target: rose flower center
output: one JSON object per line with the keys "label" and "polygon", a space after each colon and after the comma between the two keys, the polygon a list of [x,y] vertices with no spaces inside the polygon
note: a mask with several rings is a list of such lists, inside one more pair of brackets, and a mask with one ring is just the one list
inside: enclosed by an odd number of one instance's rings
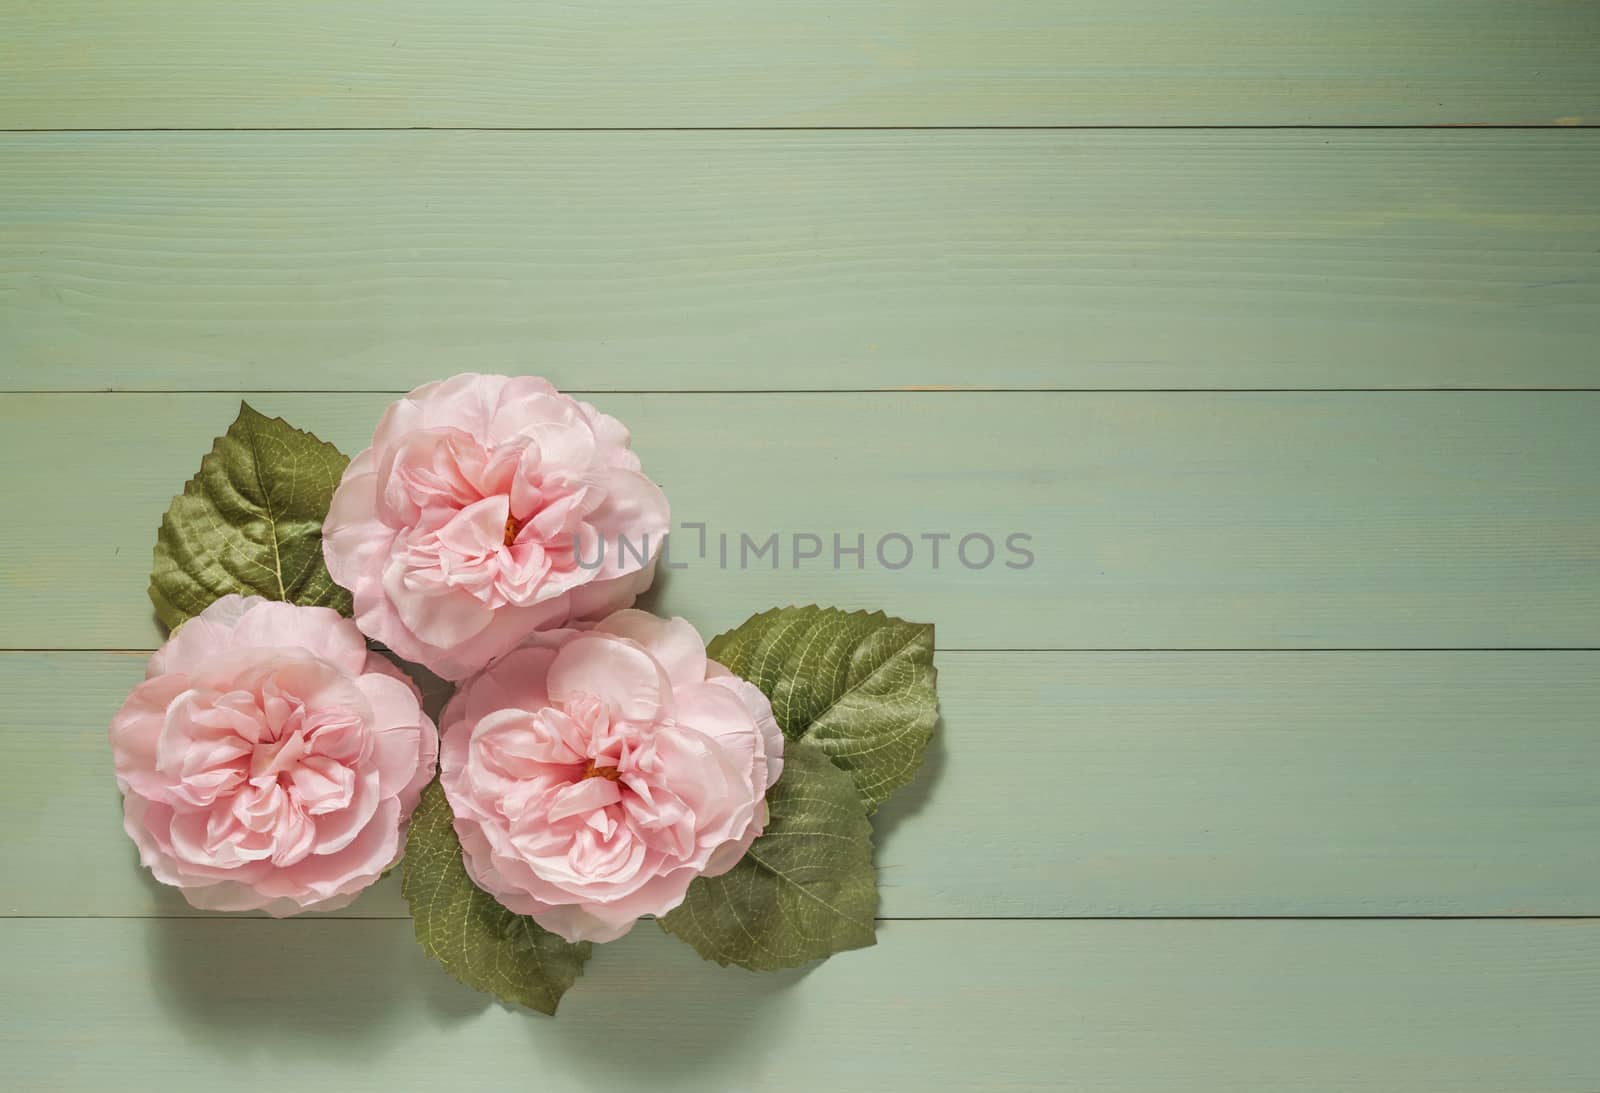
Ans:
{"label": "rose flower center", "polygon": [[620,779],[620,773],[617,767],[603,766],[598,766],[591,760],[587,765],[582,777],[586,780],[597,777],[615,782]]}
{"label": "rose flower center", "polygon": [[514,516],[508,516],[505,526],[503,545],[509,547],[513,545],[516,538],[525,523]]}

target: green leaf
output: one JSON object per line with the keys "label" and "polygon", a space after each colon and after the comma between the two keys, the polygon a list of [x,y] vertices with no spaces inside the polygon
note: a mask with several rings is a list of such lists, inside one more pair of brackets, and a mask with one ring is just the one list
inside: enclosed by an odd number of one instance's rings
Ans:
{"label": "green leaf", "polygon": [[877,894],[872,856],[871,827],[851,780],[816,746],[801,741],[786,748],[784,773],[767,797],[771,815],[767,829],[735,867],[721,876],[696,878],[681,905],[660,920],[663,928],[691,945],[706,959],[759,971],[791,967],[838,952],[873,945]]}
{"label": "green leaf", "polygon": [[766,611],[710,641],[707,654],[766,693],[787,739],[814,741],[838,766],[851,774],[869,813],[914,776],[938,718],[933,626],[895,619],[880,612],[847,612],[832,608],[791,606]]}
{"label": "green leaf", "polygon": [[403,862],[402,893],[410,905],[417,942],[458,981],[510,1003],[517,1003],[553,1016],[561,998],[581,974],[593,947],[588,943],[571,944],[540,927],[532,918],[514,914],[472,883],[466,871],[449,804],[437,780],[428,786],[412,818]]}
{"label": "green leaf", "polygon": [[171,504],[160,526],[149,593],[160,619],[173,629],[220,597],[232,593],[334,608],[347,616],[352,608],[349,594],[333,582],[322,559],[321,530],[333,492],[348,461],[335,447],[241,402],[240,415],[202,461],[200,469]]}

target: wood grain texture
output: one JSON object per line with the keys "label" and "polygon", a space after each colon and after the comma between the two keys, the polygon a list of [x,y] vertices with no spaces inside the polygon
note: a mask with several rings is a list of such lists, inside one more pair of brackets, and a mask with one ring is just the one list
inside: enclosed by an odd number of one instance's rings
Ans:
{"label": "wood grain texture", "polygon": [[[1593,778],[1600,756],[1592,715],[1600,705],[1600,653],[1457,653],[1384,654],[940,654],[941,726],[924,770],[875,819],[882,917],[1418,915],[1600,915],[1600,795]],[[143,670],[143,656],[127,654],[0,654],[0,830],[0,916],[163,916],[200,914],[144,874],[123,832],[104,726]],[[407,913],[392,876],[344,912],[354,917],[402,917]]]}
{"label": "wood grain texture", "polygon": [[1592,132],[1323,132],[736,133],[280,133],[0,135],[0,386],[12,390],[402,390],[455,370],[537,371],[584,390],[795,390],[885,388],[1287,388],[1600,386],[1600,213],[1593,202],[1600,133]]}
{"label": "wood grain texture", "polygon": [[[1600,388],[1600,6],[1590,0],[1073,0],[553,2],[542,0],[21,1],[0,17],[0,392],[0,419],[0,830],[0,1051],[7,1085],[30,1091],[489,1088],[687,1091],[1155,1090],[1592,1091],[1600,1074],[1600,733],[1600,392],[1347,393],[1390,388]],[[542,372],[624,418],[680,520],[710,524],[710,557],[693,558],[693,532],[648,602],[715,632],[777,602],[880,607],[938,624],[944,719],[924,773],[879,815],[880,945],[801,972],[759,976],[714,968],[648,924],[598,954],[554,1022],[506,1010],[452,982],[415,947],[392,878],[340,915],[279,922],[201,915],[144,875],[120,827],[104,727],[145,660],[160,638],[143,593],[158,515],[235,412],[236,393],[356,451],[390,392],[460,369]],[[941,567],[884,568],[871,544],[889,532],[1030,533],[1031,569]],[[865,536],[864,568],[741,566],[739,533]],[[1361,131],[1336,127],[1487,125],[1557,129]],[[718,532],[732,536],[732,568],[716,564]]]}
{"label": "wood grain texture", "polygon": [[[673,499],[675,526],[708,525],[705,556],[688,529],[648,601],[686,616],[709,635],[740,623],[757,609],[809,601],[936,622],[940,648],[1600,647],[1600,393],[612,395],[598,401],[631,427],[646,470]],[[159,641],[145,590],[157,520],[212,440],[235,417],[234,395],[11,395],[0,398],[0,453],[8,466],[29,469],[0,479],[0,511],[25,515],[0,524],[0,647],[150,649]],[[254,397],[258,410],[281,415],[351,453],[363,448],[388,398],[364,394]],[[993,563],[972,569],[958,561],[956,541],[979,534],[996,543]],[[911,540],[912,562],[889,569],[874,548],[897,532]],[[822,559],[793,566],[795,533],[820,535]],[[778,534],[781,555],[741,559],[741,534],[757,546]],[[1003,547],[1012,532],[1032,536],[1030,567]],[[936,569],[924,533],[948,534]],[[987,559],[981,540],[967,544],[971,567]],[[905,548],[890,540],[883,557],[898,565]],[[859,559],[841,553],[834,569],[833,535]]]}
{"label": "wood grain texture", "polygon": [[664,6],[640,0],[594,5],[512,0],[462,0],[445,8],[421,0],[370,0],[332,5],[309,0],[168,1],[134,6],[111,0],[7,3],[0,13],[8,80],[0,120],[3,128],[967,126],[1586,124],[1600,114],[1600,14],[1589,0],[1521,0],[1513,18],[1500,0],[1212,0],[1088,0],[1063,5],[1015,0],[810,0],[689,0]]}
{"label": "wood grain texture", "polygon": [[135,1087],[167,1091],[321,1089],[528,1088],[557,1092],[652,1088],[663,1093],[931,1090],[1347,1090],[1508,1093],[1588,1090],[1600,1066],[1600,922],[915,922],[887,924],[877,945],[802,972],[759,975],[717,968],[651,927],[601,948],[553,1020],[503,1009],[450,980],[413,945],[408,922],[295,921],[208,920],[0,922],[0,1043],[16,1087],[43,1091]]}

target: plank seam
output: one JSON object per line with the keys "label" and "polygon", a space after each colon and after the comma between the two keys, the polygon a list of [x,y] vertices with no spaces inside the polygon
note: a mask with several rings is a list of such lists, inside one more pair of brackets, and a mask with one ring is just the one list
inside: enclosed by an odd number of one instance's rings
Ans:
{"label": "plank seam", "polygon": [[[1590,914],[1546,914],[1524,915],[1467,914],[1273,915],[1031,915],[1011,916],[995,915],[973,916],[875,916],[874,922],[1269,922],[1422,922],[1445,921],[1538,922],[1600,922],[1600,913]],[[336,914],[293,916],[281,919],[223,913],[178,913],[170,914],[103,915],[99,914],[68,915],[0,914],[0,921],[116,921],[323,922],[386,922],[407,921],[407,915],[340,915]]]}
{"label": "plank seam", "polygon": [[[940,654],[1195,654],[1324,654],[1413,653],[1585,653],[1600,652],[1600,646],[1525,646],[1469,647],[1413,646],[1363,647],[1148,647],[941,647],[936,652]],[[155,651],[155,647],[137,648],[70,647],[22,647],[0,646],[0,655],[61,654],[106,655],[147,655]]]}
{"label": "plank seam", "polygon": [[[1288,395],[1326,393],[1407,394],[1455,394],[1600,393],[1599,386],[1504,386],[1286,387],[930,387],[906,386],[846,388],[780,388],[566,389],[566,393],[581,397],[636,396],[790,395],[867,394],[922,395],[1013,394],[1209,394],[1251,393]],[[0,396],[75,396],[98,395],[136,396],[153,395],[406,395],[406,389],[237,388],[94,388],[12,389],[0,388]]]}
{"label": "plank seam", "polygon": [[1452,122],[1413,123],[1233,124],[1148,124],[912,125],[720,126],[296,126],[277,127],[265,126],[3,128],[0,134],[95,133],[207,133],[416,132],[617,133],[630,134],[660,132],[683,133],[838,132],[985,132],[1298,131],[1418,131],[1463,129],[1493,131],[1548,130],[1588,130],[1600,128],[1600,123],[1584,122],[1569,124],[1553,122],[1506,123]]}

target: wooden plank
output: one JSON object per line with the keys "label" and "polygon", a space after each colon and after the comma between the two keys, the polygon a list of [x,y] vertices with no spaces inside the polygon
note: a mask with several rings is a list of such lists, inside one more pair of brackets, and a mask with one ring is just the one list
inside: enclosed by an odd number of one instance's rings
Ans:
{"label": "wooden plank", "polygon": [[598,951],[554,1021],[497,1006],[451,980],[414,946],[407,922],[216,920],[0,922],[0,1045],[17,1088],[163,1090],[525,1088],[534,1073],[539,1090],[645,1089],[686,1093],[720,1090],[880,1092],[884,1090],[1400,1090],[1441,1093],[1587,1090],[1600,1070],[1600,923],[1594,922],[903,922],[884,927],[877,947],[841,956],[807,972],[757,975],[714,967],[656,929],[642,929]]}
{"label": "wooden plank", "polygon": [[[672,499],[679,546],[651,601],[714,634],[775,603],[862,604],[937,623],[943,648],[1600,647],[1600,393],[1139,394],[612,395],[599,404],[632,427],[645,467]],[[99,395],[0,397],[0,453],[17,472],[0,479],[0,510],[17,515],[0,525],[0,648],[152,648],[159,636],[145,592],[158,517],[238,408],[234,395]],[[278,394],[252,400],[352,452],[366,444],[386,396]],[[794,564],[796,533],[819,536],[822,557]],[[1032,564],[1003,544],[1014,533],[1028,534]],[[989,535],[994,558],[973,538],[962,565],[955,545],[968,535]],[[759,548],[776,534],[778,551],[741,553],[741,535]],[[692,523],[707,524],[706,552],[698,557]],[[947,534],[936,569],[928,534]]]}
{"label": "wooden plank", "polygon": [[734,133],[399,133],[54,134],[0,136],[0,354],[4,389],[403,390],[451,370],[537,370],[582,390],[789,390],[887,388],[1288,388],[1600,386],[1600,214],[1593,201],[1600,132],[1322,132]]}
{"label": "wooden plank", "polygon": [[[1600,749],[1592,718],[1600,703],[1600,653],[1456,653],[1362,654],[940,654],[943,726],[923,776],[884,807],[877,824],[882,916],[890,917],[1046,916],[1575,915],[1600,913],[1600,792],[1594,784]],[[165,916],[195,914],[177,894],[148,880],[123,834],[104,727],[129,688],[142,677],[142,655],[13,652],[0,657],[0,803],[0,916]],[[392,877],[348,909],[356,917],[403,917],[405,908]]]}
{"label": "wooden plank", "polygon": [[1012,0],[813,0],[807,4],[695,0],[665,6],[637,0],[589,6],[515,0],[465,0],[442,8],[425,0],[169,2],[132,6],[112,0],[54,0],[0,8],[0,41],[7,42],[8,89],[0,107],[3,128],[969,126],[1589,124],[1600,111],[1600,18],[1588,0],[1524,0],[1512,9],[1497,0],[1213,0],[1080,0],[1069,5]]}

